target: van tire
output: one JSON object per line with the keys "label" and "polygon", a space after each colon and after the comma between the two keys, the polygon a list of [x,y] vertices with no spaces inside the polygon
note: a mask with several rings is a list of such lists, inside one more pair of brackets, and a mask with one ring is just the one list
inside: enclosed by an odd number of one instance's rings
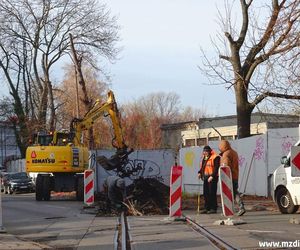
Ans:
{"label": "van tire", "polygon": [[282,214],[291,214],[295,213],[298,209],[299,207],[298,205],[294,205],[293,201],[289,192],[286,188],[280,188],[276,193],[276,199],[277,205],[279,209]]}

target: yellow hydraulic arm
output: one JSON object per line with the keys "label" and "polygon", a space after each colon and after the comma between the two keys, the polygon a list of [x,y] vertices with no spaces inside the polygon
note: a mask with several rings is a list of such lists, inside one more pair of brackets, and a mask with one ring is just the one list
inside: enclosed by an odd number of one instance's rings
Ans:
{"label": "yellow hydraulic arm", "polygon": [[71,127],[70,132],[74,134],[75,137],[73,141],[75,145],[82,145],[81,141],[82,131],[87,130],[92,127],[95,121],[104,114],[108,113],[112,122],[114,133],[113,145],[118,151],[112,156],[109,159],[104,156],[97,156],[96,160],[101,166],[107,170],[116,170],[118,174],[123,177],[129,176],[133,173],[139,170],[138,167],[134,167],[131,169],[126,169],[125,166],[128,161],[128,156],[134,149],[128,149],[123,137],[121,125],[120,116],[115,99],[113,92],[109,90],[107,101],[101,104],[98,99],[93,106],[85,115],[82,119],[75,118],[71,123]]}
{"label": "yellow hydraulic arm", "polygon": [[100,100],[98,99],[93,106],[85,115],[82,119],[75,118],[71,123],[71,132],[75,132],[74,145],[81,145],[82,131],[87,130],[92,127],[95,121],[101,116],[106,113],[108,113],[111,119],[114,131],[114,139],[113,146],[119,149],[123,149],[127,147],[124,142],[121,125],[120,116],[115,99],[113,92],[109,90],[108,95],[106,103],[100,103]]}

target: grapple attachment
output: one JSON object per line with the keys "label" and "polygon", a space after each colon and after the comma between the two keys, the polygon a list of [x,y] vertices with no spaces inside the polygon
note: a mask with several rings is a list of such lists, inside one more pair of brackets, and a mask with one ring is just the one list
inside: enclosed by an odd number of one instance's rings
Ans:
{"label": "grapple attachment", "polygon": [[104,156],[97,156],[96,159],[97,163],[99,163],[104,169],[109,170],[113,170],[117,168],[121,165],[121,160],[117,155],[111,156],[113,157],[108,158]]}
{"label": "grapple attachment", "polygon": [[122,176],[127,176],[128,174],[127,172],[126,174],[125,166],[128,162],[128,155],[133,152],[133,149],[129,149],[129,151],[126,147],[125,149],[118,149],[116,153],[112,156],[109,158],[108,158],[104,156],[97,156],[96,159],[97,163],[98,163],[106,170],[115,170]]}

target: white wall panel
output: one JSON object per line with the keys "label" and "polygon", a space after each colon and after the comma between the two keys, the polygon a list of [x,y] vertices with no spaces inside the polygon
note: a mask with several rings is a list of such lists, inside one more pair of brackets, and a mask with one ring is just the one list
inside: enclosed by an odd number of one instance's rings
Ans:
{"label": "white wall panel", "polygon": [[[148,178],[155,178],[169,187],[170,177],[170,172],[171,168],[175,163],[175,155],[173,150],[167,150],[139,150],[135,151],[129,155],[129,161],[125,168],[130,168],[138,166],[142,168],[130,177],[125,177],[126,185],[130,185],[134,179],[141,177]],[[103,191],[103,186],[104,180],[110,175],[116,175],[116,171],[108,171],[103,168],[93,160],[94,156],[98,156],[103,155],[108,158],[116,152],[112,150],[98,150],[96,151],[92,151],[91,164],[90,164],[92,168],[96,168],[97,187],[96,187],[98,191]]]}

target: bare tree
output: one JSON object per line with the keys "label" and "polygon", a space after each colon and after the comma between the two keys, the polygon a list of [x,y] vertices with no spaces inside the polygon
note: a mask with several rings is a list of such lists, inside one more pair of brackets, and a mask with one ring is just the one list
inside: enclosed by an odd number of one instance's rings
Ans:
{"label": "bare tree", "polygon": [[123,106],[123,121],[126,138],[130,145],[135,148],[149,149],[158,148],[161,146],[161,141],[162,137],[160,128],[162,124],[171,123],[182,121],[186,121],[185,119],[197,121],[203,113],[198,110],[195,110],[189,107],[185,108],[181,106],[180,98],[178,94],[172,92],[170,93],[159,92],[157,93],[151,93]]}
{"label": "bare tree", "polygon": [[[71,121],[75,117],[79,118],[83,117],[86,112],[86,106],[80,105],[80,100],[84,101],[87,95],[89,98],[89,100],[94,100],[98,99],[101,103],[106,101],[107,97],[107,93],[108,87],[105,83],[99,80],[99,73],[93,68],[82,65],[82,73],[84,77],[86,84],[86,92],[84,95],[83,91],[78,91],[78,104],[76,99],[77,91],[75,81],[76,83],[76,69],[74,69],[74,65],[69,64],[65,66],[65,72],[63,82],[58,86],[60,90],[55,92],[55,98],[58,106],[57,111],[57,117],[58,129],[69,129]],[[106,123],[106,119],[97,119],[93,128],[94,134],[98,134],[93,139],[94,143],[94,147],[100,148],[106,146],[111,148],[111,142],[112,138],[110,132],[113,132],[108,128],[108,124]],[[87,145],[90,140],[90,134],[87,139],[85,135],[83,139]]]}
{"label": "bare tree", "polygon": [[189,107],[186,107],[181,111],[179,116],[177,119],[178,122],[194,121],[198,121],[200,118],[209,117],[209,115],[205,110],[204,108],[198,109],[196,109],[192,107],[188,106]]}
{"label": "bare tree", "polygon": [[52,0],[2,0],[0,4],[0,66],[10,89],[10,93],[14,101],[15,111],[21,124],[29,118],[39,123],[41,128],[48,129],[54,129],[56,125],[56,107],[54,95],[55,85],[54,78],[57,62],[70,53],[70,44],[69,33],[73,34],[74,42],[82,58],[93,66],[97,67],[97,58],[105,58],[109,60],[114,60],[118,52],[116,45],[118,38],[118,28],[115,17],[111,17],[105,5],[96,0],[74,0],[70,1]]}
{"label": "bare tree", "polygon": [[136,102],[145,113],[148,117],[158,117],[167,121],[169,121],[173,120],[177,117],[178,117],[180,110],[180,99],[179,95],[173,92],[167,93],[162,92],[159,92],[155,93],[151,93],[138,99]]}
{"label": "bare tree", "polygon": [[[219,57],[219,58],[213,61],[205,56],[205,66],[206,72],[214,84],[216,83],[226,84],[226,88],[233,88],[235,93],[237,117],[238,136],[241,138],[250,136],[251,113],[255,107],[268,97],[291,99],[300,99],[299,92],[299,84],[297,84],[299,77],[299,45],[300,31],[299,27],[300,15],[300,0],[272,0],[266,1],[240,0],[240,12],[241,16],[235,20],[233,15],[234,5],[225,5],[226,15],[220,17],[220,23],[225,35],[219,35],[213,42]],[[236,23],[240,23],[239,27],[237,27]]]}

